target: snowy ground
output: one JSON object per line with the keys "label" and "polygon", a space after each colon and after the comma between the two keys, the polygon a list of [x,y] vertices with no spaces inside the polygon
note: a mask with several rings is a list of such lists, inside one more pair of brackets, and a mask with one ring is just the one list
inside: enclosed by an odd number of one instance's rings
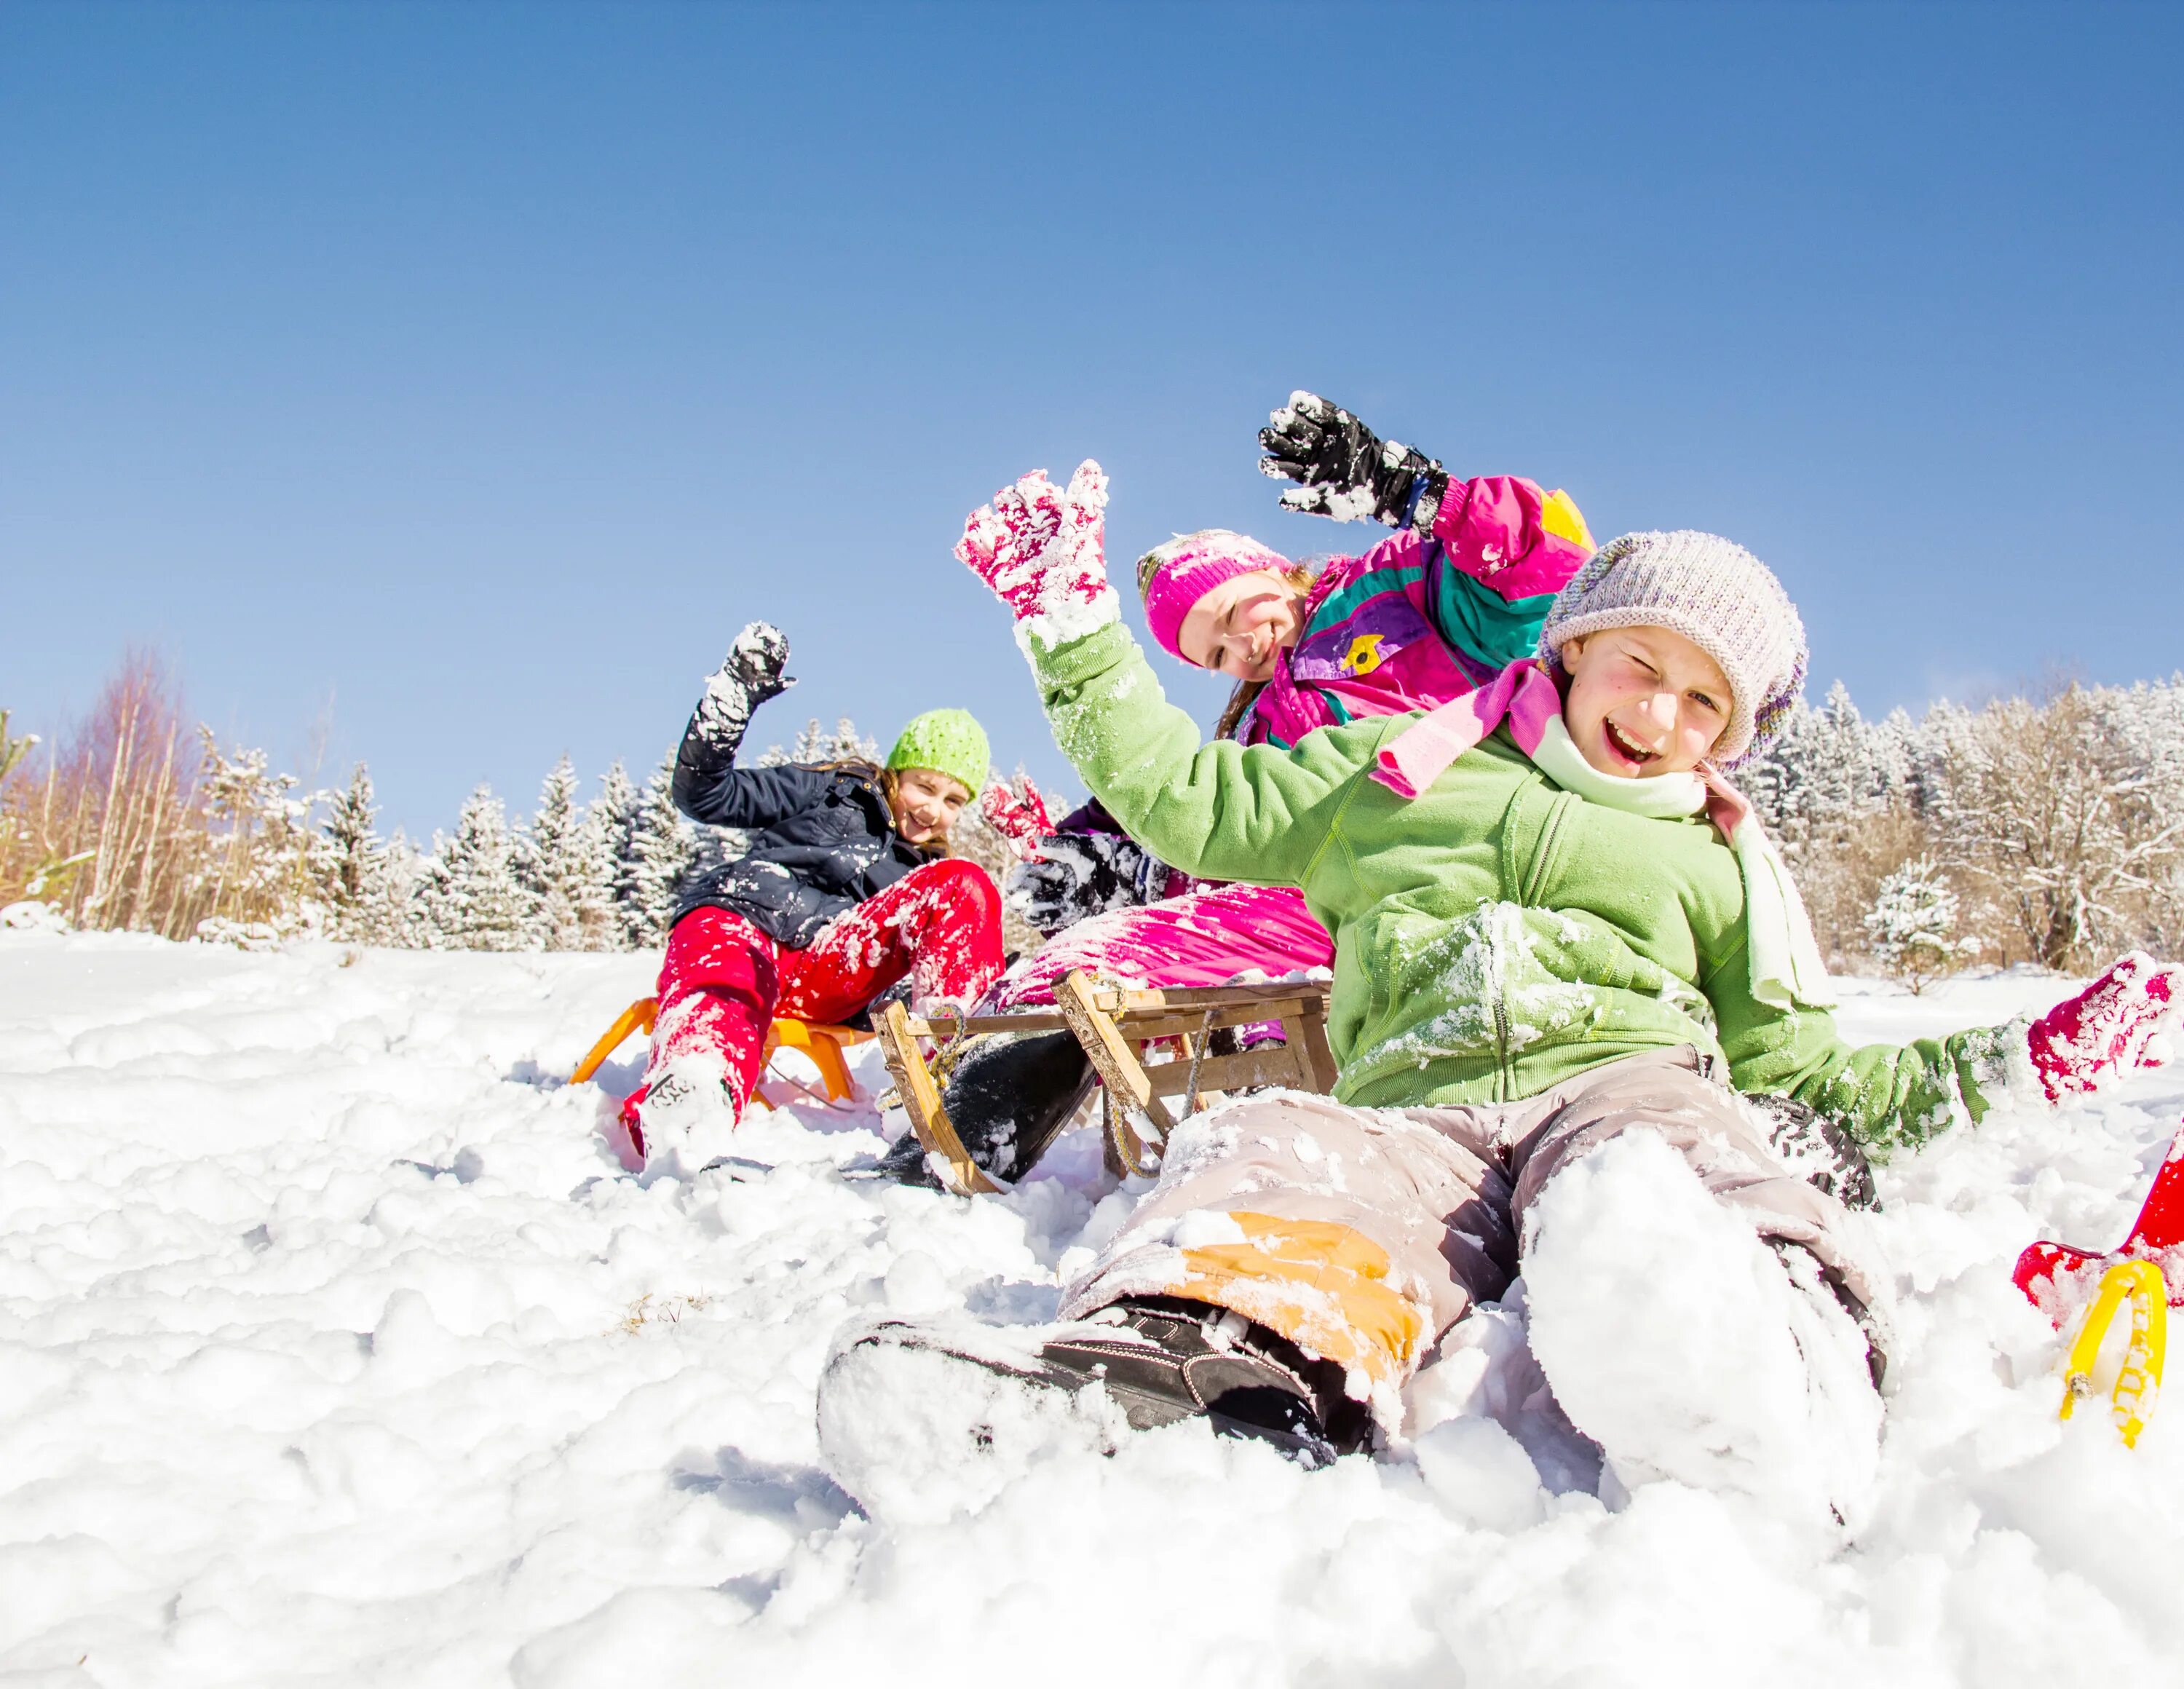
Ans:
{"label": "snowy ground", "polygon": [[[1820,1558],[1705,1494],[1654,1485],[1615,1511],[1581,1491],[1550,1497],[1507,1438],[1442,1436],[1438,1458],[1348,1461],[1317,1475],[1190,1426],[1134,1438],[1117,1458],[1062,1455],[1017,1474],[977,1513],[922,1525],[866,1519],[819,1468],[812,1391],[830,1337],[850,1318],[962,1302],[1026,1320],[1050,1308],[1062,1254],[1121,1218],[1089,1143],[1065,1140],[1057,1177],[976,1205],[844,1177],[881,1146],[866,1108],[756,1117],[739,1136],[744,1162],[688,1185],[627,1176],[605,1128],[632,1062],[573,1090],[558,1077],[647,978],[647,958],[240,953],[131,938],[0,933],[0,1686],[831,1684],[1056,1685],[2068,1684],[2184,1681],[2170,1625],[2184,1578],[2184,1408],[2123,1452],[2098,1412],[2057,1424],[2056,1341],[2008,1282],[2014,1252],[2038,1234],[2101,1246],[2121,1239],[2178,1115],[2184,1084],[2158,1077],[2059,1119],[1998,1115],[1890,1171],[1883,1228],[1906,1296],[1881,1515],[1851,1551]],[[1867,987],[1842,1017],[1854,1036],[1879,1039],[1991,1020],[2062,994],[2059,982],[2008,977],[1940,988],[1920,1001]]]}

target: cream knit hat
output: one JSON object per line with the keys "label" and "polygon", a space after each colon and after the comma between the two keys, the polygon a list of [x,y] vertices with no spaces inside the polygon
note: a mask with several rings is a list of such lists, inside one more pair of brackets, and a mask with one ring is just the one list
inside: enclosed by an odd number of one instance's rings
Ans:
{"label": "cream knit hat", "polygon": [[1719,665],[1731,688],[1731,719],[1716,748],[1715,761],[1731,762],[1774,733],[1782,716],[1802,694],[1808,655],[1799,613],[1771,571],[1747,550],[1721,537],[1693,530],[1630,533],[1604,545],[1563,588],[1546,617],[1540,645],[1542,661],[1558,672],[1563,643],[1608,628],[1662,626],[1687,637]]}

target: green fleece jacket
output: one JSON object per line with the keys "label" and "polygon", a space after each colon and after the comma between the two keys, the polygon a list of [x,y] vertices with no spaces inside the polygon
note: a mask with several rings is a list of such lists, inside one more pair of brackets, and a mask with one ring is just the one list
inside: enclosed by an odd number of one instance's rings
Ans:
{"label": "green fleece jacket", "polygon": [[1719,1057],[1738,1090],[1792,1095],[1837,1121],[1875,1152],[1921,1142],[1949,1123],[1959,1099],[1976,1120],[2001,1070],[1996,1028],[1896,1046],[1846,1046],[1826,1012],[1772,1007],[1749,990],[1742,880],[1734,854],[1704,817],[1671,822],[1635,816],[1563,791],[1499,731],[1411,800],[1368,778],[1378,750],[1417,716],[1375,717],[1312,732],[1293,750],[1201,743],[1195,722],[1168,702],[1129,633],[1113,623],[1050,652],[1032,642],[1033,662],[1057,744],[1130,835],[1184,872],[1212,878],[1297,887],[1336,945],[1329,1037],[1340,1070],[1336,1096],[1362,1106],[1422,1106],[1523,1099],[1613,1059],[1689,1044]]}

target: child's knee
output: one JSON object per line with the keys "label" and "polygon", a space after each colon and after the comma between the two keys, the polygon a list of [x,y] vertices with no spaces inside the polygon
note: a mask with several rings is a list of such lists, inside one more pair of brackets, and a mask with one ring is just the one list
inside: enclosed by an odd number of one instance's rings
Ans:
{"label": "child's knee", "polygon": [[999,919],[1001,909],[1000,894],[990,875],[979,865],[963,858],[946,858],[917,871],[928,878],[931,891],[936,895]]}
{"label": "child's knee", "polygon": [[709,905],[691,910],[677,920],[671,931],[658,981],[657,994],[663,1006],[675,998],[696,990],[725,990],[770,1003],[779,992],[774,942],[746,917]]}

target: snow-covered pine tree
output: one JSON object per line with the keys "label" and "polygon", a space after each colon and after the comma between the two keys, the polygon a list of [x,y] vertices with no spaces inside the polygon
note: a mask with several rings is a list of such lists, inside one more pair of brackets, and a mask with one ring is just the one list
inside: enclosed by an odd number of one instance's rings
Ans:
{"label": "snow-covered pine tree", "polygon": [[521,877],[533,901],[532,920],[539,943],[549,950],[577,950],[602,946],[606,923],[599,864],[599,836],[577,805],[577,779],[571,760],[565,754],[548,775],[518,856]]}
{"label": "snow-covered pine tree", "polygon": [[387,843],[380,893],[376,907],[366,911],[372,930],[382,935],[371,941],[393,947],[415,950],[432,947],[424,895],[428,878],[428,858],[420,852],[404,830],[398,828]]}
{"label": "snow-covered pine tree", "polygon": [[593,838],[594,891],[604,925],[595,948],[620,950],[632,947],[621,913],[621,889],[626,880],[632,839],[642,796],[618,758],[601,779],[601,789],[585,811],[585,827]]}
{"label": "snow-covered pine tree", "polygon": [[509,951],[536,947],[531,917],[532,900],[517,873],[515,841],[508,827],[504,804],[482,783],[465,800],[454,834],[440,841],[426,872],[421,897],[430,948]]}
{"label": "snow-covered pine tree", "polygon": [[695,844],[694,831],[675,808],[671,793],[674,757],[671,751],[646,783],[617,852],[615,906],[628,948],[649,949],[663,945],[675,911],[678,893],[693,860]]}
{"label": "snow-covered pine tree", "polygon": [[1882,878],[1875,900],[1863,923],[1871,951],[1889,973],[1905,979],[1915,995],[1922,991],[1924,984],[1967,961],[1981,948],[1977,937],[1957,937],[1959,902],[1932,859],[1922,856]]}
{"label": "snow-covered pine tree", "polygon": [[845,716],[838,718],[832,729],[822,728],[819,717],[810,718],[788,750],[775,743],[755,760],[753,766],[769,766],[788,764],[817,764],[852,760],[880,763],[883,755],[878,741],[861,734],[852,719]]}
{"label": "snow-covered pine tree", "polygon": [[328,932],[336,939],[369,944],[393,944],[401,942],[388,917],[394,913],[387,847],[377,833],[374,787],[365,763],[356,763],[348,785],[327,797],[328,812],[315,848],[315,877],[329,910]]}

